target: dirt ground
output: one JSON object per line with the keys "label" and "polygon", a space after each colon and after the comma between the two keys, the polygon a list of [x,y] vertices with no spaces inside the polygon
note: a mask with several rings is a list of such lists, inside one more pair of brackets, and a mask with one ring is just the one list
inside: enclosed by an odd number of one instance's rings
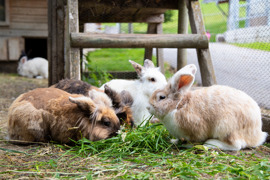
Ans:
{"label": "dirt ground", "polygon": [[[0,179],[25,179],[31,177],[31,179],[50,178],[55,178],[55,176],[50,176],[50,173],[53,174],[55,163],[54,159],[63,156],[61,166],[68,174],[79,174],[82,172],[87,172],[88,168],[77,165],[84,163],[85,159],[77,157],[71,158],[65,155],[63,150],[57,146],[53,144],[36,145],[26,146],[21,146],[15,145],[8,143],[6,139],[7,135],[7,119],[8,109],[11,104],[15,98],[21,94],[33,89],[41,87],[47,87],[47,80],[39,79],[32,79],[20,77],[16,75],[6,74],[0,74]],[[270,153],[270,149],[265,146],[258,147],[258,153],[256,154],[258,157],[267,156],[269,157]],[[37,174],[42,167],[42,172],[46,171],[46,175],[42,173]],[[71,167],[70,164],[74,164]]]}

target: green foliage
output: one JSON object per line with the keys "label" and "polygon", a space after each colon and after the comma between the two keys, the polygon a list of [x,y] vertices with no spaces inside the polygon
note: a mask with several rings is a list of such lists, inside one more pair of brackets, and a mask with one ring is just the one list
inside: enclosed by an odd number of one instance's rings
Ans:
{"label": "green foliage", "polygon": [[236,45],[236,46],[248,48],[261,50],[268,51],[270,51],[270,43],[256,42],[254,43],[235,43],[232,45]]}
{"label": "green foliage", "polygon": [[144,53],[144,49],[140,48],[141,49],[130,49],[112,48],[108,48],[106,49],[99,49],[93,52],[88,53],[87,56],[88,59],[91,59],[91,65],[94,67],[98,67],[105,71],[134,71],[134,67],[130,64],[128,60],[132,60],[140,64],[143,64]]}
{"label": "green foliage", "polygon": [[172,10],[167,10],[164,14],[164,23],[169,22],[173,21],[172,20],[173,12]]}
{"label": "green foliage", "polygon": [[[145,49],[140,48],[132,49],[112,48],[108,48],[106,49],[100,49],[93,52],[88,53],[86,57],[87,57],[88,61],[90,61],[89,66],[93,67],[97,67],[102,68],[103,71],[135,71],[133,67],[129,62],[128,60],[132,60],[140,64],[143,64],[144,50]],[[166,63],[165,64],[165,76],[168,78],[172,76],[174,72],[170,70],[170,65]],[[157,64],[155,55],[154,57],[153,55],[152,59],[155,65]],[[95,79],[93,79],[93,81],[98,81]]]}
{"label": "green foliage", "polygon": [[121,158],[136,154],[137,155],[144,153],[157,153],[166,151],[171,148],[172,144],[169,144],[169,139],[171,138],[167,130],[160,124],[152,124],[152,126],[148,122],[145,126],[141,126],[135,129],[129,130],[131,129],[121,129],[116,137],[94,142],[84,138],[76,142],[76,146],[72,147],[69,151],[83,156],[89,156],[97,154],[102,157],[114,157]]}
{"label": "green foliage", "polygon": [[82,76],[82,80],[85,81],[94,86],[100,87],[100,86],[109,81],[112,79],[112,75],[109,73],[103,70],[100,70],[97,66],[93,66],[93,64],[90,58],[90,57],[89,53],[86,57],[87,62],[89,62],[85,64],[85,65],[88,71],[88,75],[84,75]]}

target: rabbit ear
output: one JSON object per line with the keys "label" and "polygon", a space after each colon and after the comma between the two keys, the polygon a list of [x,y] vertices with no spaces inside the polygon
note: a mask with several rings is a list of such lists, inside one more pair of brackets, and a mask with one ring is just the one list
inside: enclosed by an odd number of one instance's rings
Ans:
{"label": "rabbit ear", "polygon": [[130,93],[128,91],[124,90],[122,91],[121,91],[120,95],[123,103],[126,105],[131,107],[133,103],[134,102],[132,97]]}
{"label": "rabbit ear", "polygon": [[154,68],[155,66],[151,60],[147,59],[144,61],[144,67],[147,68]]}
{"label": "rabbit ear", "polygon": [[194,76],[197,70],[196,66],[193,64],[189,65],[188,65],[179,70],[172,78],[171,80],[172,88],[174,88],[174,91],[185,91],[189,89],[192,85],[194,81]]}
{"label": "rabbit ear", "polygon": [[135,70],[138,76],[141,77],[142,75],[142,73],[144,69],[144,67],[137,63],[131,60],[128,61],[131,63]]}
{"label": "rabbit ear", "polygon": [[185,75],[181,75],[179,80],[177,90],[182,90],[189,89],[192,85],[194,81],[194,76],[189,74]]}
{"label": "rabbit ear", "polygon": [[104,88],[105,90],[104,89],[105,95],[106,93],[108,97],[112,100],[112,104],[114,108],[118,108],[122,106],[121,98],[119,94],[115,91],[110,88],[110,87],[105,84]]}
{"label": "rabbit ear", "polygon": [[77,105],[80,109],[88,114],[91,114],[91,112],[94,112],[96,108],[96,106],[93,101],[90,98],[82,96],[80,97],[75,97],[77,98],[69,97],[70,102],[77,104]]}

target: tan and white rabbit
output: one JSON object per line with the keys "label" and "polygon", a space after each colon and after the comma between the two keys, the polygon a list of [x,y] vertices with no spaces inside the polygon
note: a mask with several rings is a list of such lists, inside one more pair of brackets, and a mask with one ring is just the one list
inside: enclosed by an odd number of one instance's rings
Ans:
{"label": "tan and white rabbit", "polygon": [[9,138],[12,143],[25,144],[36,142],[49,142],[50,140],[62,143],[72,143],[71,139],[76,140],[80,139],[84,137],[90,140],[95,141],[108,138],[114,136],[120,128],[120,123],[114,111],[111,107],[105,106],[103,102],[99,103],[95,103],[91,98],[80,95],[70,94],[62,90],[54,88],[39,88],[20,95],[14,102],[13,102],[9,109],[8,116],[8,130]]}
{"label": "tan and white rabbit", "polygon": [[249,147],[256,147],[264,143],[268,133],[262,132],[262,125],[260,108],[254,100],[244,92],[227,86],[215,85],[198,89],[193,91],[189,90],[193,83],[195,74],[197,70],[194,64],[186,66],[178,71],[170,80],[165,88],[160,90],[155,91],[150,99],[151,106],[148,108],[149,112],[159,118],[169,132],[178,139],[183,138],[188,141],[195,142],[205,142],[204,144],[211,148],[219,148],[223,150],[238,150]]}

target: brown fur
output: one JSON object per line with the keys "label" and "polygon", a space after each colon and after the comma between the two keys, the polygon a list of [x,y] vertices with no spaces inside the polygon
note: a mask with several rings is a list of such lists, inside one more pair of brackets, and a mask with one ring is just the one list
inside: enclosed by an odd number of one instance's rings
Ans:
{"label": "brown fur", "polygon": [[[111,99],[113,107],[116,113],[116,114],[120,121],[121,125],[126,125],[132,127],[133,127],[134,123],[132,112],[130,108],[133,102],[133,99],[130,94],[126,91],[121,92],[120,94],[113,90],[107,86],[106,86],[105,90],[105,94]],[[60,81],[56,84],[51,87],[53,87],[61,89],[72,94],[82,94],[86,96],[89,96],[89,91],[94,89],[98,91],[99,92],[103,92],[103,91],[94,86],[91,85],[85,82],[78,80],[65,79]],[[108,99],[104,99],[104,96],[100,97],[91,97],[95,102],[99,101],[103,102],[108,105],[107,100]],[[97,95],[94,92],[93,95]]]}
{"label": "brown fur", "polygon": [[89,94],[88,94],[90,90],[94,89],[98,91],[103,92],[103,91],[98,88],[87,83],[79,80],[71,79],[64,79],[60,81],[52,86],[50,86],[56,88],[61,89],[71,94],[81,94],[85,96],[89,96]]}
{"label": "brown fur", "polygon": [[[73,95],[61,90],[54,88],[39,88],[19,96],[12,104],[9,109],[8,118],[9,116],[8,131],[10,140],[15,140],[31,142],[45,142],[54,141],[62,143],[71,143],[70,139],[77,140],[85,137],[90,140],[95,141],[108,138],[116,134],[116,133],[120,128],[120,123],[113,109],[111,109],[105,106],[97,106],[92,100],[81,95]],[[111,123],[107,127],[104,122]],[[69,99],[70,96],[73,99]]]}
{"label": "brown fur", "polygon": [[130,94],[126,91],[122,91],[120,94],[110,88],[106,85],[104,87],[105,89],[105,93],[111,98],[113,105],[113,106],[120,121],[120,124],[123,125],[129,125],[127,126],[132,127],[134,126],[134,122],[132,114],[131,108],[130,108],[133,103],[133,99]]}

